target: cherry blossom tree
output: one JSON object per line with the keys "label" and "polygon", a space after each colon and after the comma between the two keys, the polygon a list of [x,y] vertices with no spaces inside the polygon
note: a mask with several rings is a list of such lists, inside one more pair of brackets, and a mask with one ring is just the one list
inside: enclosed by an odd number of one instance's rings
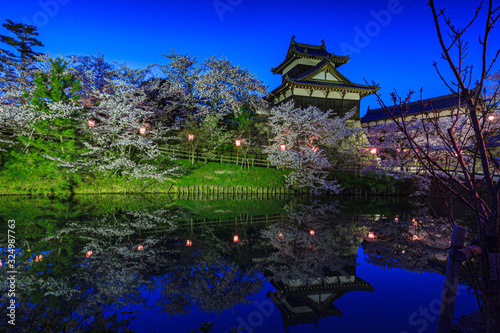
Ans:
{"label": "cherry blossom tree", "polygon": [[[47,57],[41,57],[37,84],[44,89],[35,89],[30,93],[33,103],[26,105],[8,102],[20,97],[18,92],[10,88],[2,97],[2,111],[0,115],[6,133],[12,133],[12,141],[5,138],[5,146],[14,146],[13,154],[17,156],[30,153],[57,162],[57,166],[66,168],[67,172],[100,172],[109,176],[119,175],[135,179],[156,179],[161,180],[177,174],[178,168],[168,166],[170,158],[160,151],[159,146],[164,145],[172,138],[169,133],[173,128],[157,121],[156,109],[150,107],[144,83],[148,70],[132,69],[117,65],[114,74],[106,77],[106,88],[87,83],[84,93],[92,98],[90,105],[87,99],[80,99],[77,93],[81,91],[74,69],[74,61],[54,69],[54,64],[62,64],[62,59],[55,61]],[[66,80],[64,84],[56,84],[52,82],[54,77],[60,77],[59,81]],[[166,162],[159,168],[158,161]],[[86,73],[91,78],[93,73]]]}
{"label": "cherry blossom tree", "polygon": [[229,118],[237,120],[244,110],[250,109],[255,112],[262,112],[268,105],[262,98],[266,92],[266,87],[248,70],[233,65],[230,61],[223,57],[211,57],[200,63],[188,54],[182,55],[173,52],[164,56],[170,60],[167,64],[157,65],[161,73],[160,77],[167,81],[158,91],[159,96],[175,96],[179,102],[176,106],[180,118],[184,115],[184,119],[179,119],[179,124],[183,129],[182,136],[189,134],[195,134],[195,141],[190,143],[190,149],[194,156],[197,150],[201,149],[206,160],[213,157],[215,150],[228,141],[231,135],[225,123],[225,119]]}
{"label": "cherry blossom tree", "polygon": [[358,133],[359,129],[346,127],[346,122],[353,115],[352,111],[341,117],[330,117],[335,113],[331,111],[324,112],[313,106],[304,109],[295,107],[293,101],[273,108],[269,113],[268,122],[274,137],[270,141],[271,145],[267,146],[264,150],[271,164],[278,167],[292,169],[286,180],[288,187],[310,188],[312,193],[318,194],[322,191],[327,191],[338,194],[342,189],[336,180],[327,180],[328,172],[332,166],[326,155],[325,150],[328,146],[334,146],[342,139]]}
{"label": "cherry blossom tree", "polygon": [[201,115],[216,114],[226,115],[234,113],[237,117],[244,105],[256,110],[264,109],[265,105],[262,99],[266,92],[266,87],[248,70],[243,69],[239,66],[235,66],[224,57],[211,57],[203,62],[202,68],[199,79],[195,82],[200,104],[199,111]]}
{"label": "cherry blossom tree", "polygon": [[[479,37],[481,60],[479,67],[467,62],[468,45],[463,35],[479,16],[483,7],[482,1],[473,13],[473,19],[462,28],[454,25],[444,9],[437,10],[433,0],[429,0],[428,5],[431,10],[444,62],[451,72],[453,80],[446,80],[436,63],[434,65],[438,74],[449,90],[457,96],[457,108],[448,116],[436,118],[430,112],[419,125],[420,136],[415,135],[414,123],[404,115],[411,93],[405,99],[394,93],[392,97],[400,112],[396,113],[385,105],[378,94],[379,102],[404,136],[416,159],[426,173],[431,177],[442,196],[448,209],[449,220],[453,220],[453,202],[458,201],[465,205],[474,213],[477,226],[477,234],[481,248],[481,276],[479,286],[488,332],[500,332],[500,282],[490,276],[490,271],[495,270],[499,273],[496,261],[491,259],[500,256],[499,212],[500,208],[500,184],[497,180],[500,173],[500,167],[497,155],[493,150],[494,146],[490,139],[496,117],[493,107],[499,103],[484,94],[485,83],[491,72],[500,50],[495,50],[492,56],[488,54],[488,43],[492,28],[499,18],[500,7],[494,7],[492,0],[488,1],[485,15],[484,34]],[[472,68],[479,68],[479,73],[472,74]],[[432,136],[437,139],[436,143],[430,140]],[[445,39],[447,33],[449,40]]]}
{"label": "cherry blossom tree", "polygon": [[164,89],[183,93],[183,102],[192,119],[197,119],[202,122],[205,116],[222,116],[230,114],[238,115],[243,106],[248,106],[256,110],[263,109],[266,105],[262,99],[266,92],[266,87],[248,70],[233,65],[230,61],[223,57],[211,57],[200,63],[188,54],[182,55],[173,52],[164,56],[171,61],[166,64],[157,65],[162,77],[170,84]]}
{"label": "cherry blossom tree", "polygon": [[[370,143],[365,151],[366,155],[373,155],[376,159],[368,159],[367,165],[363,171],[389,175],[397,179],[430,177],[424,166],[419,161],[415,153],[425,153],[429,159],[437,162],[444,170],[456,176],[460,170],[456,157],[459,154],[467,165],[471,165],[474,161],[472,153],[470,149],[473,145],[472,126],[467,117],[461,116],[456,119],[456,125],[454,129],[454,136],[459,144],[460,149],[458,153],[442,138],[445,136],[444,129],[450,128],[453,117],[441,117],[437,111],[424,112],[426,105],[421,103],[421,113],[412,115],[405,115],[405,109],[409,99],[401,102],[398,95],[394,92],[393,100],[397,105],[397,109],[388,110],[394,115],[398,115],[397,122],[392,122],[371,127],[366,133]],[[404,120],[406,131],[401,131],[399,126]],[[489,122],[487,126],[493,126],[494,122]]]}
{"label": "cherry blossom tree", "polygon": [[61,164],[61,166],[69,167],[72,172],[83,170],[93,172],[97,171],[110,175],[119,175],[135,179],[152,179],[163,180],[177,174],[179,167],[163,168],[158,167],[156,161],[162,159],[170,160],[159,148],[176,137],[167,135],[172,129],[158,122],[153,126],[148,123],[148,119],[153,116],[153,112],[140,106],[145,96],[141,92],[121,83],[114,82],[113,94],[95,92],[95,96],[100,100],[99,105],[91,109],[87,121],[85,132],[88,138],[83,144],[87,151],[81,155],[79,160]]}

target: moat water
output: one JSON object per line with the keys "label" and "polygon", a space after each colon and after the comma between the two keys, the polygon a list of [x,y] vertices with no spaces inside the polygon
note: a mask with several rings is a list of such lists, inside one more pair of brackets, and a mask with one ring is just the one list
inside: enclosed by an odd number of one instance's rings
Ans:
{"label": "moat water", "polygon": [[[4,197],[0,199],[1,237],[0,268],[2,296],[0,316],[0,332],[36,332],[48,326],[58,332],[70,327],[79,327],[83,332],[93,327],[140,332],[206,332],[210,326],[214,332],[328,332],[435,332],[444,278],[446,254],[451,231],[439,222],[420,217],[405,199],[375,199],[333,198],[318,200],[296,197],[251,198],[243,197],[221,199],[205,198],[191,199],[157,195],[128,196],[118,195],[100,195],[58,199],[23,197]],[[477,311],[477,301],[465,279],[459,286],[454,318]],[[11,299],[15,300],[15,326],[12,320]],[[12,274],[15,288],[12,292]]]}

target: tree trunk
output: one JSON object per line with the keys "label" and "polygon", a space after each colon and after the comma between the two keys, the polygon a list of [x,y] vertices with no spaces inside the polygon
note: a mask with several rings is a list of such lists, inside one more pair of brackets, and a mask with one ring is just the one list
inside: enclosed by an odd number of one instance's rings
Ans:
{"label": "tree trunk", "polygon": [[499,302],[500,294],[499,282],[494,282],[496,283],[492,283],[492,287],[495,286],[492,291],[488,296],[487,317],[486,321],[487,333],[496,333],[500,332],[500,312],[499,310],[500,306]]}

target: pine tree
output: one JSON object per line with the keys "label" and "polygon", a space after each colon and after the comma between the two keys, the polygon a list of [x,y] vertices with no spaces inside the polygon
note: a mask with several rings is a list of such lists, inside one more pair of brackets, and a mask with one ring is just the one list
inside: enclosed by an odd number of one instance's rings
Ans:
{"label": "pine tree", "polygon": [[50,61],[52,68],[50,73],[37,73],[34,78],[35,90],[31,93],[25,92],[23,97],[29,100],[31,107],[36,118],[32,126],[31,136],[18,135],[19,140],[25,145],[24,152],[29,152],[52,158],[57,158],[65,160],[70,160],[80,152],[76,140],[79,134],[78,127],[84,121],[80,120],[82,108],[78,104],[80,85],[74,74],[66,72],[67,63],[60,59]]}
{"label": "pine tree", "polygon": [[11,86],[17,85],[24,90],[27,85],[28,72],[31,66],[36,60],[36,56],[41,54],[34,51],[33,47],[43,47],[44,45],[34,37],[39,35],[35,26],[19,23],[15,23],[8,19],[2,26],[8,30],[14,36],[0,35],[0,42],[7,46],[12,50],[0,48],[0,82]]}

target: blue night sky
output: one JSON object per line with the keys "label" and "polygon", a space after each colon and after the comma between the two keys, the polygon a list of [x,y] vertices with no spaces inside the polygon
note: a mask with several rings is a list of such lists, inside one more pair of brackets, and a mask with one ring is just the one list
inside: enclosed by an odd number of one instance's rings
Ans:
{"label": "blue night sky", "polygon": [[[296,42],[319,44],[324,38],[328,51],[340,55],[350,54],[351,60],[340,68],[340,72],[353,82],[362,83],[364,79],[380,84],[384,102],[390,102],[389,93],[395,89],[401,94],[424,87],[423,97],[427,98],[449,93],[432,66],[434,60],[439,61],[442,71],[449,75],[446,64],[442,61],[430,9],[424,0],[361,0],[339,1],[315,0],[304,1],[292,0],[212,0],[194,1],[142,0],[40,0],[4,1],[0,2],[0,21],[7,19],[35,25],[39,28],[39,38],[46,46],[38,51],[47,52],[52,56],[103,53],[108,61],[126,62],[132,68],[165,61],[161,55],[172,51],[191,54],[201,60],[214,55],[224,55],[232,62],[250,70],[272,90],[281,83],[281,77],[272,75],[270,68],[278,65],[284,58],[292,35],[296,35]],[[464,26],[472,14],[467,9],[473,10],[479,1],[437,1],[437,8],[446,7],[456,26]],[[478,35],[483,34],[484,22],[481,15],[466,37],[470,41],[469,60],[479,65]],[[363,99],[361,105],[361,116],[365,113],[367,107],[378,108],[375,98],[371,96]],[[489,51],[490,57],[500,44],[497,31],[493,31]],[[7,31],[2,28],[0,34]]]}

